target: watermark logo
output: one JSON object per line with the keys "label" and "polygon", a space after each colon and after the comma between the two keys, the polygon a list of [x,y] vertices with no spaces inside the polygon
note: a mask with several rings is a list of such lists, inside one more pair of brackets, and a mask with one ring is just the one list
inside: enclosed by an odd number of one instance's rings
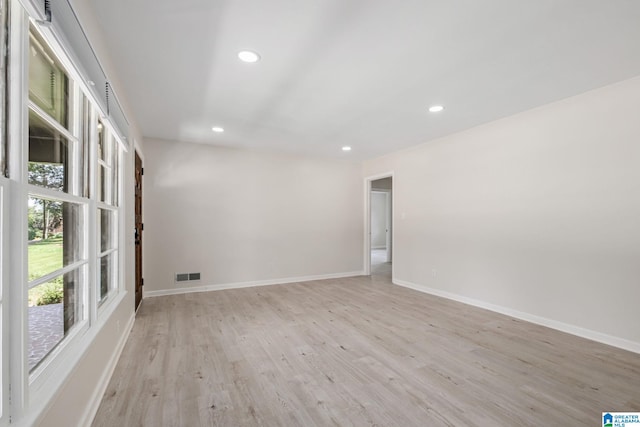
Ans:
{"label": "watermark logo", "polygon": [[640,427],[640,412],[602,412],[602,427]]}

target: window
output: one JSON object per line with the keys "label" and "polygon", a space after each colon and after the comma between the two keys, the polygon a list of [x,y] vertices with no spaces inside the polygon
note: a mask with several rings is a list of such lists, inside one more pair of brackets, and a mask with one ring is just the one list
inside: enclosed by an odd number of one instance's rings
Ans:
{"label": "window", "polygon": [[62,68],[57,62],[54,55],[46,48],[46,44],[33,30],[30,34],[29,77],[29,99],[45,113],[66,128],[69,127],[68,103],[69,95],[69,80]]}
{"label": "window", "polygon": [[111,291],[116,288],[118,267],[117,238],[117,231],[118,181],[118,168],[119,146],[111,134],[105,128],[102,121],[98,121],[97,127],[98,139],[98,158],[97,183],[96,188],[98,204],[98,236],[100,236],[98,246],[98,264],[100,265],[98,301],[100,305],[105,301]]}
{"label": "window", "polygon": [[117,206],[118,188],[118,179],[117,172],[119,148],[112,136],[107,133],[102,121],[98,121],[97,129],[98,135],[98,171],[97,198],[99,201],[109,205]]}
{"label": "window", "polygon": [[[28,256],[28,364],[30,372],[35,372],[48,355],[77,327],[90,321],[92,307],[101,307],[117,292],[119,280],[118,221],[121,147],[108,122],[98,117],[99,112],[58,60],[43,38],[32,28],[29,34],[29,70],[28,74],[29,96],[28,116],[29,121],[27,179],[28,189],[28,234],[26,243]],[[87,227],[94,217],[96,248],[89,248],[87,244],[94,233]],[[95,260],[95,276],[90,277],[91,259]],[[94,301],[88,300],[91,294],[95,295]]]}
{"label": "window", "polygon": [[[27,166],[28,212],[27,258],[28,272],[27,314],[28,324],[28,369],[34,376],[45,368],[39,368],[47,358],[77,327],[90,327],[91,314],[95,308],[103,306],[117,292],[119,271],[118,231],[119,211],[119,169],[121,148],[108,122],[98,118],[99,112],[58,60],[53,52],[36,30],[32,29],[29,35],[29,52],[28,81],[29,93],[28,116],[28,162]],[[88,227],[95,217],[96,231]],[[88,247],[88,241],[94,241],[95,236],[96,247]],[[88,300],[91,294],[95,295],[94,301]]]}
{"label": "window", "polygon": [[43,42],[33,30],[30,34],[29,77],[29,122],[27,180],[29,185],[27,246],[28,284],[27,318],[28,322],[28,367],[30,372],[34,371],[46,357],[85,316],[84,303],[87,290],[87,273],[88,259],[85,248],[86,235],[85,228],[88,200],[82,198],[85,180],[83,143],[69,130],[72,124],[70,112],[74,110],[70,95],[70,79]]}
{"label": "window", "polygon": [[[8,425],[11,409],[8,404],[11,396],[12,407],[20,408],[13,421],[20,424],[25,413],[41,411],[86,349],[102,324],[118,306],[125,294],[120,292],[121,262],[120,238],[122,217],[121,212],[122,144],[107,113],[101,109],[89,86],[82,78],[51,28],[28,23],[26,12],[17,1],[12,1],[11,46],[6,51],[13,62],[6,79],[0,76],[0,277],[0,363],[0,426]],[[9,104],[4,104],[4,82],[9,82]],[[5,105],[9,113],[7,126],[11,137],[5,139]],[[6,4],[0,0],[0,22],[5,9]],[[0,74],[4,72],[4,58],[0,53]],[[12,303],[11,318],[6,312],[9,299]],[[4,34],[0,28],[0,48]],[[7,177],[5,164],[12,177]]]}
{"label": "window", "polygon": [[85,282],[87,260],[83,255],[83,242],[82,235],[84,212],[84,207],[79,204],[49,200],[36,197],[29,197],[29,237],[34,238],[28,242],[28,272],[29,276],[28,305],[29,349],[29,371],[33,370],[65,336],[78,321],[82,320],[82,294],[85,288],[80,286]]}

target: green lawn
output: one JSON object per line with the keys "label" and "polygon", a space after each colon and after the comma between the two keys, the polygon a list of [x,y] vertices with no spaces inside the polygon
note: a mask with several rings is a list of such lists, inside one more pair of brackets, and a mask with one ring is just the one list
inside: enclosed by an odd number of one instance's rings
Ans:
{"label": "green lawn", "polygon": [[[50,273],[63,267],[63,247],[62,236],[34,242],[28,245],[28,259],[29,281],[33,280]],[[54,287],[62,290],[62,278],[60,277],[48,283],[29,290],[29,306],[35,305],[42,292],[48,287]]]}

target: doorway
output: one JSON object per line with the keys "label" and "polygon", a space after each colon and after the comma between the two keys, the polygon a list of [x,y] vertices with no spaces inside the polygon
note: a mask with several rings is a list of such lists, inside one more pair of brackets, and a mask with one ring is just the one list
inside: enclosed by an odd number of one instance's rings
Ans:
{"label": "doorway", "polygon": [[369,210],[368,215],[369,233],[368,246],[367,250],[368,258],[369,273],[374,276],[384,276],[390,278],[392,277],[393,242],[393,232],[392,228],[393,220],[392,216],[393,212],[393,176],[385,176],[383,177],[369,180],[368,190]]}
{"label": "doorway", "polygon": [[142,249],[142,235],[143,231],[142,212],[142,183],[143,169],[142,160],[136,150],[135,155],[135,226],[135,310],[137,310],[142,300],[143,294]]}

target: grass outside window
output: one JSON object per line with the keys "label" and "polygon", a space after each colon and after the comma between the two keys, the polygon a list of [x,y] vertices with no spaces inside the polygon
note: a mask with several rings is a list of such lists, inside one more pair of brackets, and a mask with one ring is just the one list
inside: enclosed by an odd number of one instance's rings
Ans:
{"label": "grass outside window", "polygon": [[[46,240],[37,240],[29,243],[28,249],[29,263],[29,282],[51,272],[63,268],[63,239],[61,235],[56,235]],[[50,304],[62,302],[63,296],[63,281],[61,275],[44,286],[38,286],[29,290],[28,301],[29,306]]]}

